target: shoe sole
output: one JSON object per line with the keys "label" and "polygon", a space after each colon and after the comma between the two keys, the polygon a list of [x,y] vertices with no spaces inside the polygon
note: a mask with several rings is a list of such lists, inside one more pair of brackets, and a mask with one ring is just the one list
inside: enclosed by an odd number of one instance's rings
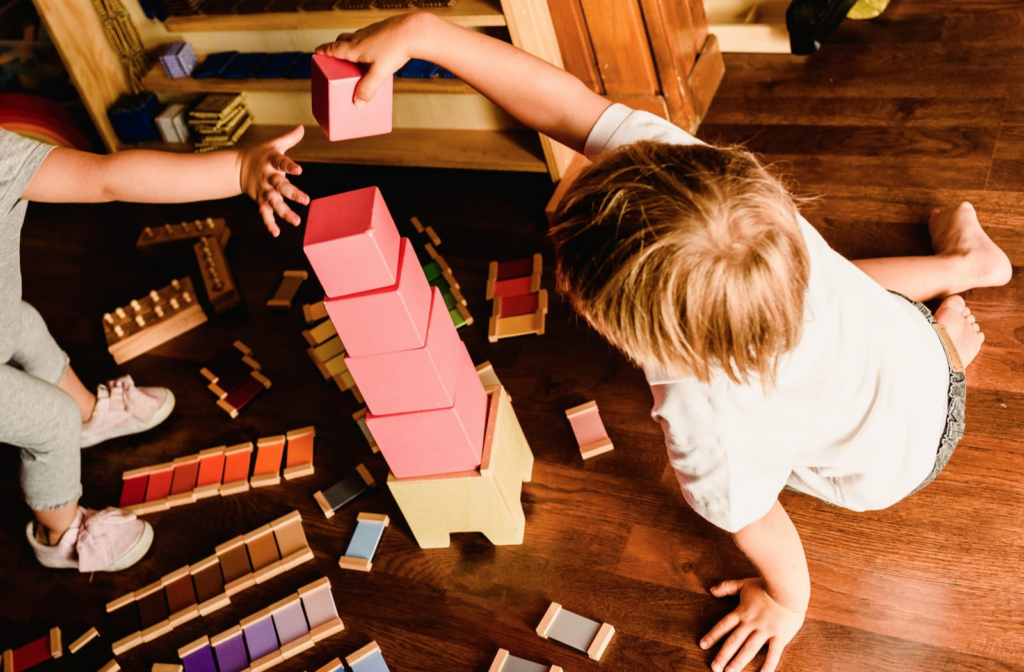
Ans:
{"label": "shoe sole", "polygon": [[144,557],[150,548],[154,539],[154,532],[152,527],[147,521],[142,521],[144,526],[143,534],[131,550],[103,571],[110,572],[117,572],[128,568],[135,564]]}
{"label": "shoe sole", "polygon": [[88,441],[82,443],[81,448],[85,449],[113,439],[145,432],[157,426],[165,421],[169,416],[173,410],[176,404],[176,399],[171,391],[167,388],[167,396],[164,403],[157,410],[149,422],[138,428],[125,428],[100,437],[96,437]]}

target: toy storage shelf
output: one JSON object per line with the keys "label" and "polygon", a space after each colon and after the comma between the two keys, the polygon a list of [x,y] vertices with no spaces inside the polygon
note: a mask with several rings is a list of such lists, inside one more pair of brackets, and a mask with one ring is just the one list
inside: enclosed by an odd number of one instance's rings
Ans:
{"label": "toy storage shelf", "polygon": [[[458,79],[434,78],[429,79],[395,78],[395,127],[392,134],[330,144],[314,124],[309,102],[309,80],[167,78],[158,64],[143,76],[144,88],[172,101],[217,92],[244,92],[255,121],[240,143],[241,147],[261,142],[302,123],[307,126],[306,138],[289,154],[299,161],[546,172],[556,181],[573,156],[573,151],[525,128]],[[311,51],[317,45],[335,38],[339,31],[357,29],[412,9],[384,9],[170,17],[165,23],[145,18],[137,1],[124,4],[151,52],[175,41],[190,42],[201,59],[213,52],[228,50],[254,52]],[[114,151],[134,148],[119,142],[106,112],[130,88],[123,65],[108,41],[91,0],[33,0],[53,39],[107,150]],[[452,7],[424,9],[470,29],[499,29],[514,45],[560,67],[562,60],[547,0],[460,0]],[[145,142],[144,147],[190,152],[192,146]]]}
{"label": "toy storage shelf", "polygon": [[[396,15],[407,13],[413,8],[398,9],[340,10],[309,12],[181,16],[169,17],[165,23],[166,29],[171,32],[256,31],[274,30],[339,29],[356,29]],[[498,3],[485,0],[459,0],[453,7],[423,9],[459,25],[470,27],[493,27],[506,25],[506,19]]]}
{"label": "toy storage shelf", "polygon": [[[194,94],[224,92],[232,93],[241,91],[250,92],[297,92],[308,93],[310,89],[310,79],[266,78],[250,78],[236,79],[214,78],[194,79],[190,77],[168,78],[162,67],[158,63],[143,77],[142,82],[146,89],[158,93],[189,93]],[[475,90],[460,80],[448,78],[412,78],[394,77],[394,93],[437,93],[476,94]]]}

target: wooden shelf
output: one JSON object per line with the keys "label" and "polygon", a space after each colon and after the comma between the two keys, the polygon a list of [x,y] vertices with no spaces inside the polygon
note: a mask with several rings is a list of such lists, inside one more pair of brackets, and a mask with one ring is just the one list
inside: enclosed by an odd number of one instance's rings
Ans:
{"label": "wooden shelf", "polygon": [[[190,77],[168,78],[159,62],[142,78],[142,85],[148,90],[160,93],[178,93],[257,92],[310,92],[310,79],[269,78],[233,79],[212,78],[194,79]],[[407,78],[395,77],[394,93],[474,94],[474,89],[460,80],[448,78]]]}
{"label": "wooden shelf", "polygon": [[[169,32],[271,31],[360,28],[393,16],[418,10],[410,7],[401,9],[339,10],[312,12],[293,12],[250,14],[171,16],[164,23],[165,29]],[[420,11],[429,11],[459,25],[470,27],[483,27],[506,26],[506,20],[496,0],[458,0],[455,6],[443,8],[428,8]]]}
{"label": "wooden shelf", "polygon": [[[329,142],[318,126],[307,126],[304,139],[287,154],[297,161],[414,167],[451,168],[482,170],[499,170],[544,173],[548,171],[538,135],[531,131],[481,131],[437,129],[394,129],[391,134],[338,142]],[[292,129],[287,125],[253,125],[235,148],[243,148],[260,144]],[[155,143],[145,143],[145,148],[175,151],[192,151],[191,145]],[[144,146],[125,146],[121,149],[141,148]]]}

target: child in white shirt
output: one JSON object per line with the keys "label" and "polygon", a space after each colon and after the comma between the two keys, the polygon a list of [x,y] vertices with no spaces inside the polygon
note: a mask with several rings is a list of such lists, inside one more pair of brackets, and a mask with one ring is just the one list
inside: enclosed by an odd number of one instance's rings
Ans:
{"label": "child in white shirt", "polygon": [[[970,204],[932,214],[929,225],[935,256],[846,261],[802,218],[782,184],[744,150],[710,148],[665,120],[606,101],[570,75],[503,42],[451,25],[429,14],[411,14],[384,21],[319,47],[317,52],[371,65],[355,92],[356,105],[371,99],[383,80],[412,57],[433,61],[460,77],[522,122],[593,159],[564,196],[553,228],[559,288],[597,331],[645,370],[655,399],[654,416],[664,427],[669,454],[687,502],[702,516],[727,531],[760,572],[759,577],[726,581],[710,589],[715,596],[739,595],[739,605],[699,641],[703,649],[725,639],[711,666],[717,672],[738,672],[768,643],[764,672],[774,671],[783,650],[802,625],[810,594],[809,576],[799,535],[776,497],[787,486],[854,510],[886,508],[925,485],[944,466],[963,431],[964,368],[977,354],[984,337],[958,291],[1008,283],[1012,269],[1006,255],[986,236]],[[919,301],[948,296],[933,316]]]}

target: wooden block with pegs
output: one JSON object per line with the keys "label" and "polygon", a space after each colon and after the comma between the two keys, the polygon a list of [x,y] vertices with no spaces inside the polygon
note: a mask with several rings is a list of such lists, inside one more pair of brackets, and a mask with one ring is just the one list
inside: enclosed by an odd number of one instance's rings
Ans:
{"label": "wooden block with pegs", "polygon": [[563,609],[560,604],[552,602],[536,630],[542,638],[551,639],[587,654],[592,660],[600,660],[614,634],[614,627],[606,623],[599,623]]}
{"label": "wooden block with pegs", "polygon": [[357,515],[357,527],[344,554],[338,563],[341,568],[369,572],[372,568],[372,561],[384,530],[389,524],[389,517],[383,514],[363,513]]}
{"label": "wooden block with pegs", "polygon": [[301,270],[285,270],[283,274],[282,280],[277,290],[272,298],[267,301],[267,307],[288,310],[292,308],[292,302],[303,282],[308,279],[308,275],[307,271]]}
{"label": "wooden block with pegs", "polygon": [[173,224],[166,224],[161,227],[146,227],[141,233],[136,243],[136,248],[141,252],[149,254],[156,253],[183,243],[191,243],[200,238],[208,236],[213,237],[222,246],[226,245],[230,236],[230,231],[223,218],[207,218]]}
{"label": "wooden block with pegs", "polygon": [[579,406],[571,408],[565,411],[566,415],[570,422],[580,448],[580,452],[584,460],[609,451],[613,450],[613,445],[601,420],[596,402],[590,401]]}
{"label": "wooden block with pegs", "polygon": [[340,481],[325,490],[314,493],[314,498],[328,520],[335,515],[336,511],[368,490],[376,487],[376,482],[363,464],[359,464],[356,468]]}
{"label": "wooden block with pegs", "polygon": [[555,665],[549,666],[536,663],[511,655],[508,650],[501,648],[498,652],[493,660],[488,672],[562,672],[562,668]]}
{"label": "wooden block with pegs", "polygon": [[146,296],[103,316],[103,324],[108,350],[118,365],[128,361],[178,336],[207,321],[207,317],[196,299],[192,283],[188,277],[184,277],[159,290],[153,290]]}
{"label": "wooden block with pegs", "polygon": [[215,238],[211,236],[203,236],[193,247],[208,298],[216,313],[220,314],[240,304],[240,299],[235,282],[221,243]]}

